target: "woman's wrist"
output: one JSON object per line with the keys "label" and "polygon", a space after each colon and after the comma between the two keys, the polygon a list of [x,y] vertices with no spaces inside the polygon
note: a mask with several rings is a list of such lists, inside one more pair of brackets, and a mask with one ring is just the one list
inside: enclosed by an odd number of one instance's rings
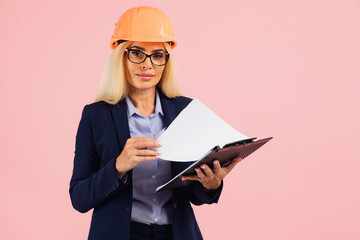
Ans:
{"label": "woman's wrist", "polygon": [[124,183],[126,183],[128,178],[127,176],[127,172],[123,173],[118,172],[117,174],[119,179]]}
{"label": "woman's wrist", "polygon": [[121,179],[125,176],[126,172],[121,172],[117,171],[117,175],[119,179]]}

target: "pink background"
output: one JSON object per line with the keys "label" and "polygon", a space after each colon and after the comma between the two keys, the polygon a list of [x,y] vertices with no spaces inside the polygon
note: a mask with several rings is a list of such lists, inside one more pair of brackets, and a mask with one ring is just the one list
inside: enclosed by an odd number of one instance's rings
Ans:
{"label": "pink background", "polygon": [[356,0],[315,0],[291,1],[281,0],[229,1],[167,1],[163,0],[123,1],[24,1],[0,0],[0,70],[1,107],[0,130],[1,157],[0,180],[0,239],[86,239],[89,228],[91,212],[82,215],[72,208],[68,191],[73,162],[76,132],[83,106],[94,99],[105,63],[110,53],[109,40],[118,17],[128,8],[141,5],[150,5],[162,9],[171,19],[179,42],[174,51],[179,73],[181,89],[184,95],[198,98],[235,128],[246,135],[259,138],[273,136],[273,140],[241,163],[226,177],[224,190],[218,205],[195,207],[197,218],[205,239],[287,240],[320,239],[360,239],[360,163],[359,159],[360,115],[359,110],[360,68],[360,3]]}

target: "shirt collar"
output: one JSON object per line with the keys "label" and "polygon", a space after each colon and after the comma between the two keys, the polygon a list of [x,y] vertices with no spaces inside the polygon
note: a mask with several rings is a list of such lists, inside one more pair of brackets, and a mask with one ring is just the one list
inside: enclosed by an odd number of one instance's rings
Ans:
{"label": "shirt collar", "polygon": [[[138,111],[134,106],[128,96],[126,96],[127,109],[128,115],[129,116],[133,116],[131,115],[136,114],[140,116],[144,116],[138,112]],[[156,104],[154,113],[149,116],[156,115],[159,113],[164,117],[161,105],[160,97],[158,92],[156,89],[155,98],[155,104]]]}

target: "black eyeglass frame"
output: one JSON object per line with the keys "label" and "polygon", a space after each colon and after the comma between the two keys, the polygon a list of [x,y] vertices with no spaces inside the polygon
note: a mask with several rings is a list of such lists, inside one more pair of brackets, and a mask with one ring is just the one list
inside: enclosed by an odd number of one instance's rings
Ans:
{"label": "black eyeglass frame", "polygon": [[[149,58],[152,64],[156,66],[162,66],[166,65],[167,61],[168,62],[170,54],[165,52],[160,52],[154,53],[149,55],[139,50],[135,49],[125,49],[126,53],[127,53],[127,57],[129,61],[136,64],[140,64],[144,62],[147,58]],[[139,62],[132,62],[134,61],[130,60],[129,53],[131,51],[135,51],[140,52],[146,56],[143,61]],[[160,65],[156,64],[153,63],[155,62],[153,62],[151,57],[157,54],[161,54],[165,55],[165,63]]]}

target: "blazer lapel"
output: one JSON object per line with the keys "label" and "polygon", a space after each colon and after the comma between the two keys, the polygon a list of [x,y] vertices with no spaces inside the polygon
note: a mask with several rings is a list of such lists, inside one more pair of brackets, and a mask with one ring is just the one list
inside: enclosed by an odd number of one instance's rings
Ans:
{"label": "blazer lapel", "polygon": [[123,149],[125,145],[128,138],[130,138],[129,126],[128,121],[127,112],[127,108],[125,99],[124,99],[115,104],[111,110],[114,123],[117,132],[118,138],[122,147]]}
{"label": "blazer lapel", "polygon": [[158,88],[158,91],[160,98],[162,108],[164,115],[165,124],[166,128],[168,127],[175,118],[176,116],[175,110],[171,100],[162,94],[162,93]]}

